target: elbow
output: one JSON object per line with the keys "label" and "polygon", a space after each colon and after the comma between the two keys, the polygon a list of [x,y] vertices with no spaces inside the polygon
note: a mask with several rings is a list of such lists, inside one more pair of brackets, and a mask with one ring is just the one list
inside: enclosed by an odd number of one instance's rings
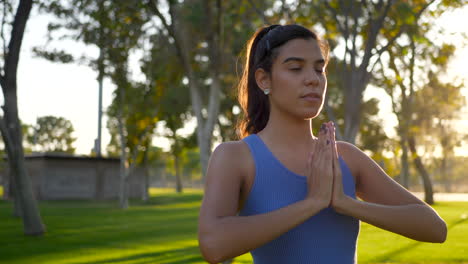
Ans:
{"label": "elbow", "polygon": [[437,243],[443,243],[446,241],[447,235],[447,226],[445,222],[441,219],[439,218],[436,223],[431,230],[431,232],[426,232],[425,238],[420,240],[424,242]]}
{"label": "elbow", "polygon": [[225,259],[221,253],[220,255],[221,252],[215,240],[206,235],[199,235],[199,245],[200,251],[205,261],[211,264],[216,264],[221,262],[225,260]]}
{"label": "elbow", "polygon": [[436,232],[434,243],[443,243],[446,241],[447,235],[448,230],[447,227],[446,223],[441,218],[438,224],[439,227],[437,228],[438,232]]}

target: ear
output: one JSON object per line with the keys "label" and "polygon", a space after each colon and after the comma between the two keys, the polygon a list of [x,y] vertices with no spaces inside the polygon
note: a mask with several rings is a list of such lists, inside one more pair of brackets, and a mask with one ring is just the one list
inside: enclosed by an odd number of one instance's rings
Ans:
{"label": "ear", "polygon": [[271,85],[270,74],[265,71],[264,69],[260,68],[255,71],[255,79],[257,84],[259,88],[263,90],[267,89],[271,89]]}

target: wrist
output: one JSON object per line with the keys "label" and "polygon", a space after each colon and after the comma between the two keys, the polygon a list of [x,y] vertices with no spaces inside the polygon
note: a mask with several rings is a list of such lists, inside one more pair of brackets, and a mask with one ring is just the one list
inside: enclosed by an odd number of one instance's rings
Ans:
{"label": "wrist", "polygon": [[334,210],[338,213],[346,215],[350,215],[352,208],[358,201],[346,195],[343,195],[340,199],[334,200],[332,206]]}
{"label": "wrist", "polygon": [[305,199],[307,203],[311,208],[314,211],[319,211],[328,207],[329,207],[330,203],[330,200],[322,199],[315,197],[309,197]]}

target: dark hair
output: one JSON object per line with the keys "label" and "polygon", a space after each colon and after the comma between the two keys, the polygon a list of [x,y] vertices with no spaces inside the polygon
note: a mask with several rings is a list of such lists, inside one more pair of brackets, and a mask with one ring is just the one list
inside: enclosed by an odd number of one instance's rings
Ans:
{"label": "dark hair", "polygon": [[243,111],[243,115],[237,126],[237,131],[239,138],[243,138],[249,135],[261,131],[266,125],[268,121],[270,108],[268,98],[257,85],[255,78],[255,71],[260,68],[270,73],[274,61],[278,54],[278,48],[282,45],[291,40],[299,38],[304,39],[314,39],[318,41],[326,62],[328,59],[328,46],[318,38],[317,34],[302,26],[301,25],[273,25],[264,27],[256,31],[248,42],[246,49],[246,58],[243,73],[238,86],[238,100]]}

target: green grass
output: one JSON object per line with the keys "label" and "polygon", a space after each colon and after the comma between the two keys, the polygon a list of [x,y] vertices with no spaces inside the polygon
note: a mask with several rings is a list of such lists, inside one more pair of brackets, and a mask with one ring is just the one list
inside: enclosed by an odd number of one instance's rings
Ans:
{"label": "green grass", "polygon": [[[152,263],[161,264],[192,263],[205,263],[199,253],[196,233],[198,212],[202,196],[201,191],[187,190],[181,195],[176,194],[171,190],[152,189],[151,198],[147,203],[135,200],[131,201],[129,210],[120,210],[115,201],[40,201],[41,214],[48,229],[43,237],[27,237],[22,234],[21,220],[11,217],[12,206],[10,202],[0,200],[0,263],[16,264],[25,263],[83,264],[88,263],[102,264],[106,263],[121,264],[125,263],[138,264]],[[416,242],[373,227],[362,223],[358,247],[358,255],[359,263],[425,263],[429,264],[450,263],[468,263],[468,202],[441,202],[434,207],[448,223],[450,233],[445,244],[433,244]],[[235,263],[252,263],[249,254],[236,258]]]}

